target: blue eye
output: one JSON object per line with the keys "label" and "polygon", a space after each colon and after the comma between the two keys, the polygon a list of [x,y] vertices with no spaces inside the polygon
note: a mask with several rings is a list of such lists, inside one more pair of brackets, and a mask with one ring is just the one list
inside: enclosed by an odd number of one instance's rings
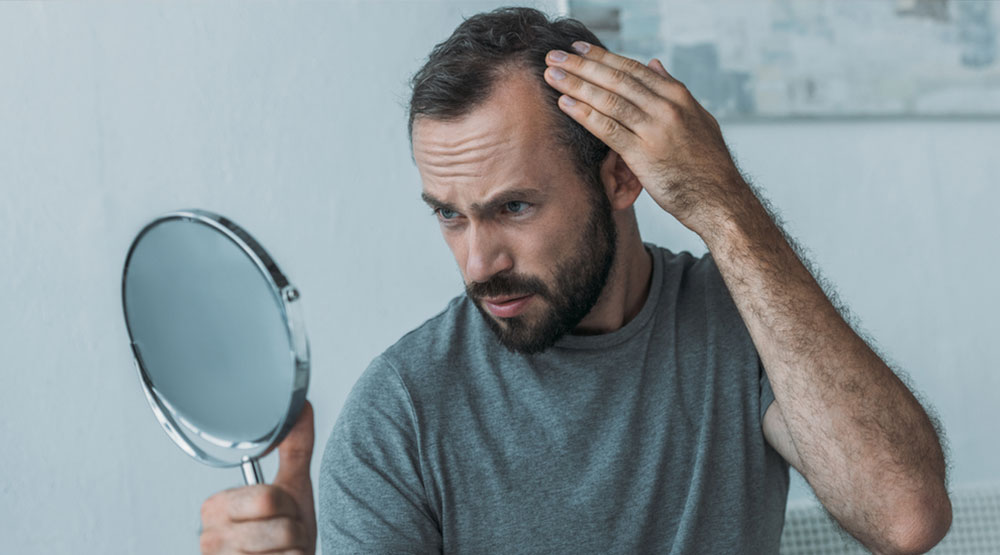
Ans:
{"label": "blue eye", "polygon": [[524,211],[528,207],[527,203],[519,201],[513,201],[506,203],[506,209],[510,212],[516,214]]}
{"label": "blue eye", "polygon": [[444,220],[450,220],[454,218],[457,214],[455,211],[444,208],[437,208],[437,212],[440,218]]}

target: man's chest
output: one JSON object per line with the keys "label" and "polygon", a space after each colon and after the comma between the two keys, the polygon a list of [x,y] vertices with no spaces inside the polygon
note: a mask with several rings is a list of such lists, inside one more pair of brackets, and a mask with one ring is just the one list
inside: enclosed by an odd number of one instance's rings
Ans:
{"label": "man's chest", "polygon": [[513,551],[560,552],[568,545],[591,545],[590,551],[629,551],[672,542],[686,517],[714,487],[721,486],[723,477],[744,472],[742,459],[751,455],[742,441],[745,409],[738,396],[715,391],[710,380],[679,385],[676,374],[663,369],[658,375],[636,369],[630,374],[623,370],[610,380],[577,381],[555,392],[522,382],[519,390],[506,383],[507,395],[491,396],[459,389],[446,407],[436,411],[437,425],[427,427],[421,451],[429,504],[438,517],[446,545],[458,546],[459,551],[495,551],[530,537],[533,544],[516,543]]}

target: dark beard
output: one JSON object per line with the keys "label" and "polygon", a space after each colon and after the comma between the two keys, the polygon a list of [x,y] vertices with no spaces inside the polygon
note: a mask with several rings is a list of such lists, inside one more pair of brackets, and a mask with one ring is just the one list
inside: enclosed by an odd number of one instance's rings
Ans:
{"label": "dark beard", "polygon": [[[467,285],[465,291],[503,346],[512,352],[531,355],[544,351],[556,343],[560,338],[574,329],[592,309],[597,302],[608,280],[616,253],[617,232],[609,201],[604,194],[594,192],[592,208],[578,245],[574,246],[576,254],[556,267],[556,290],[552,290],[537,277],[504,273],[495,275],[489,281]],[[522,315],[504,319],[502,325],[482,305],[482,297],[523,296],[533,294],[549,304],[548,309],[537,323],[531,324]]]}

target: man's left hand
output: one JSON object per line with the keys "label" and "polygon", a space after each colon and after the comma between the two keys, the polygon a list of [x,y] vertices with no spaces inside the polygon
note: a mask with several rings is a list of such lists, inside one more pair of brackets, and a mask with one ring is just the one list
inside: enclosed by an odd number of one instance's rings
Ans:
{"label": "man's left hand", "polygon": [[699,104],[681,82],[673,78],[655,57],[647,66],[635,60],[617,55],[597,46],[577,41],[573,46],[576,52],[550,51],[546,57],[545,80],[562,94],[558,104],[561,109],[619,154],[657,204],[699,235],[711,229],[723,218],[739,210],[749,190],[734,163],[715,118]]}

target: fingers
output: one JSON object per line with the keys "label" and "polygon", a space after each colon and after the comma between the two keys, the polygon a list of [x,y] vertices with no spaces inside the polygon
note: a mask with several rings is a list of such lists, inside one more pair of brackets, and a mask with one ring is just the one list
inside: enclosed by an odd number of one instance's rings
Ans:
{"label": "fingers", "polygon": [[[547,54],[546,63],[551,67],[545,72],[548,82],[562,91],[583,100],[601,109],[609,98],[613,100],[615,96],[625,100],[627,105],[633,107],[632,112],[646,116],[641,110],[634,108],[648,105],[661,97],[637,80],[635,66],[651,71],[632,59],[633,66],[618,68],[592,61],[580,56],[557,50]],[[560,81],[557,77],[560,73],[567,74],[567,78]],[[575,92],[580,92],[588,96],[578,96]],[[609,96],[599,93],[614,93]]]}
{"label": "fingers", "polygon": [[203,554],[253,553],[313,555],[316,538],[316,527],[310,473],[310,466],[314,441],[314,418],[311,404],[307,400],[294,425],[278,447],[280,457],[278,474],[272,484],[262,484],[225,490],[210,497],[202,504],[202,518],[201,549]]}
{"label": "fingers", "polygon": [[557,65],[574,73],[603,86],[612,84],[614,79],[622,79],[615,71],[627,75],[636,83],[657,96],[679,102],[685,90],[684,86],[660,65],[661,72],[647,66],[633,59],[616,54],[598,46],[589,44],[582,41],[573,42],[574,49],[580,46],[583,51],[577,50],[570,52],[565,61],[560,62],[552,58],[552,50],[545,60],[550,65]]}
{"label": "fingers", "polygon": [[563,94],[559,101],[559,107],[618,153],[661,133],[663,120],[672,120],[680,108],[688,109],[695,103],[686,87],[670,75],[659,60],[653,60],[648,67],[635,60],[612,53],[602,48],[579,41],[573,47],[586,46],[575,54],[553,49],[547,54],[544,78],[548,84]]}
{"label": "fingers", "polygon": [[620,123],[632,133],[638,134],[640,127],[649,120],[650,116],[625,97],[590,83],[572,74],[567,73],[557,68],[549,67],[544,75],[547,82],[558,90],[575,99],[580,100],[597,109]]}
{"label": "fingers", "polygon": [[201,552],[206,555],[220,555],[230,553],[294,553],[303,555],[311,551],[311,544],[304,525],[295,519],[281,518],[269,520],[239,523],[229,527],[219,527],[204,529],[200,539]]}
{"label": "fingers", "polygon": [[243,551],[252,553],[257,552],[268,552],[278,550],[300,549],[304,550],[309,547],[309,542],[304,525],[299,520],[284,517],[271,520],[237,523],[230,529],[233,539],[234,546]]}
{"label": "fingers", "polygon": [[279,487],[271,485],[254,485],[219,492],[206,500],[202,506],[202,520],[201,549],[204,554],[275,552],[282,550],[297,550],[301,553],[308,553],[314,542],[309,527],[303,521],[301,511],[292,497]]}
{"label": "fingers", "polygon": [[563,94],[559,99],[558,105],[561,109],[616,152],[628,152],[639,140],[637,135],[614,119],[605,115],[584,102],[575,100]]}
{"label": "fingers", "polygon": [[257,520],[281,517],[300,517],[300,511],[294,499],[278,486],[261,484],[222,491],[208,498],[202,505],[202,515],[203,527],[222,525],[234,522]]}

